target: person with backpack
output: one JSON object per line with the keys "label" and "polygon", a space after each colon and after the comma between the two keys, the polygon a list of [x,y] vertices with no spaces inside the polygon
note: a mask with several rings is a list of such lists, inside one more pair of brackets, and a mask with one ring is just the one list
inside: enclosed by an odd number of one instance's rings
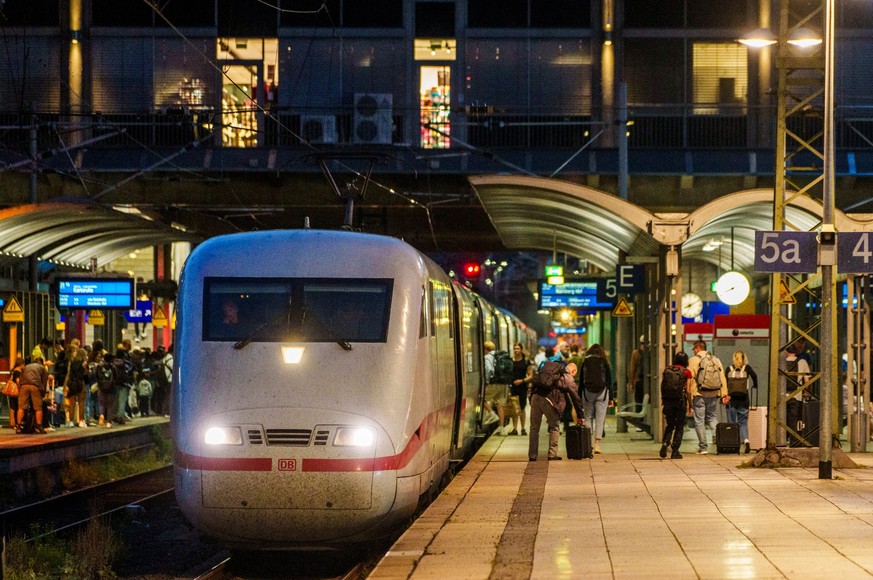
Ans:
{"label": "person with backpack", "polygon": [[505,414],[504,409],[507,397],[508,385],[511,380],[511,373],[509,380],[505,383],[498,383],[497,380],[503,377],[496,376],[496,357],[495,352],[496,348],[493,342],[487,340],[484,344],[485,356],[484,354],[486,385],[485,399],[486,405],[486,411],[495,411],[498,417],[498,426],[495,432],[496,435],[500,436],[504,435]]}
{"label": "person with backpack", "polygon": [[99,418],[98,425],[108,428],[112,428],[112,421],[116,414],[117,404],[117,398],[116,375],[114,361],[115,357],[110,353],[106,353],[103,358],[101,365],[96,369],[95,376],[98,389],[99,413]]}
{"label": "person with backpack", "polygon": [[752,367],[748,363],[746,355],[743,351],[739,350],[733,354],[733,364],[725,370],[728,391],[727,406],[726,410],[728,422],[739,424],[740,439],[744,441],[744,453],[748,454],[751,450],[748,427],[748,420],[750,404],[749,383],[751,379],[752,389],[757,389],[758,383],[757,375]]}
{"label": "person with backpack", "polygon": [[727,403],[727,384],[723,366],[720,360],[706,350],[706,342],[699,340],[693,344],[694,356],[689,359],[689,369],[692,375],[691,392],[692,409],[699,445],[698,454],[708,454],[708,448],[705,426],[709,426],[714,436],[717,426],[717,410],[720,402]]}
{"label": "person with backpack", "polygon": [[612,381],[611,369],[602,346],[596,343],[589,347],[582,364],[580,375],[580,381],[585,419],[592,428],[594,435],[594,454],[601,454],[600,443],[604,433],[604,426],[607,410],[613,403],[610,388]]}
{"label": "person with backpack", "polygon": [[666,458],[668,445],[672,450],[670,459],[683,459],[679,450],[683,439],[686,414],[691,411],[689,392],[692,374],[688,368],[689,359],[685,351],[679,351],[673,357],[672,364],[663,371],[660,387],[665,425],[662,441],[662,446],[659,452],[660,458]]}
{"label": "person with backpack", "polygon": [[539,434],[543,415],[547,420],[549,440],[548,460],[561,460],[558,450],[560,431],[559,425],[566,403],[565,392],[569,397],[577,413],[577,423],[584,424],[583,405],[578,393],[574,376],[577,371],[576,365],[572,363],[565,365],[557,361],[547,360],[533,376],[530,405],[531,409],[529,441],[529,461],[537,461],[539,446]]}

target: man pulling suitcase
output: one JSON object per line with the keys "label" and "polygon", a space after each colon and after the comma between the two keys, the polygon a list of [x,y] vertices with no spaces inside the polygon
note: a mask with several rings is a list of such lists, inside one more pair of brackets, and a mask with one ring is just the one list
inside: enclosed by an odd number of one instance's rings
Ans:
{"label": "man pulling suitcase", "polygon": [[[561,363],[553,361],[546,361],[534,376],[532,384],[529,444],[529,461],[536,461],[539,447],[539,432],[543,416],[545,416],[548,426],[549,439],[548,460],[562,460],[558,454],[559,423],[566,404],[565,392],[569,395],[574,409],[577,414],[577,423],[583,423],[583,410],[574,376],[578,370],[574,363],[570,363],[565,366]],[[568,455],[570,458],[584,451],[581,447],[577,450],[574,446],[571,453],[570,428],[567,432]],[[588,429],[588,446],[590,450],[590,430]],[[580,435],[579,440],[581,445],[584,435]]]}

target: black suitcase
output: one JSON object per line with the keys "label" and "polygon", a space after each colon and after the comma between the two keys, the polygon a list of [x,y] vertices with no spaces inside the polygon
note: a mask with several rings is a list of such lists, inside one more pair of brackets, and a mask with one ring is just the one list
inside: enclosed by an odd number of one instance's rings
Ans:
{"label": "black suitcase", "polygon": [[593,457],[592,438],[591,428],[586,425],[573,424],[567,427],[565,435],[567,454],[568,459],[581,459]]}
{"label": "black suitcase", "polygon": [[739,454],[741,445],[739,430],[739,425],[736,423],[718,423],[716,429],[715,437],[716,449],[718,454]]}
{"label": "black suitcase", "polygon": [[29,402],[25,409],[21,426],[20,432],[26,434],[32,434],[36,432],[36,414]]}
{"label": "black suitcase", "polygon": [[[793,413],[788,414],[787,421],[788,425],[796,431],[813,447],[819,446],[820,440],[820,401],[805,401],[801,403],[797,401]],[[789,435],[789,447],[805,447],[807,445],[796,438]]]}

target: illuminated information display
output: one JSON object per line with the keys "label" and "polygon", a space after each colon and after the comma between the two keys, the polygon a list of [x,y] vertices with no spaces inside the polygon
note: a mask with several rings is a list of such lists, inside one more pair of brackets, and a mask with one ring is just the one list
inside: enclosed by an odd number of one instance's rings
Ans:
{"label": "illuminated information display", "polygon": [[131,309],[134,305],[134,280],[130,278],[108,279],[68,279],[57,279],[57,303],[59,308],[108,308]]}
{"label": "illuminated information display", "polygon": [[539,309],[562,308],[585,309],[612,309],[614,305],[609,302],[597,302],[597,278],[570,280],[560,285],[555,285],[540,281],[539,304]]}

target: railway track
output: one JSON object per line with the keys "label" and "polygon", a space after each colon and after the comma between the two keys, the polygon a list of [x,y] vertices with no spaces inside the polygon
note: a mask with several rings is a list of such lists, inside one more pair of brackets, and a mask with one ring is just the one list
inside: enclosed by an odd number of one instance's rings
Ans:
{"label": "railway track", "polygon": [[6,535],[20,534],[30,539],[30,532],[35,524],[43,531],[41,535],[72,530],[83,525],[93,518],[110,515],[121,510],[135,510],[162,496],[172,495],[174,485],[172,465],[150,471],[79,489],[68,493],[4,511],[0,515],[0,524]]}

